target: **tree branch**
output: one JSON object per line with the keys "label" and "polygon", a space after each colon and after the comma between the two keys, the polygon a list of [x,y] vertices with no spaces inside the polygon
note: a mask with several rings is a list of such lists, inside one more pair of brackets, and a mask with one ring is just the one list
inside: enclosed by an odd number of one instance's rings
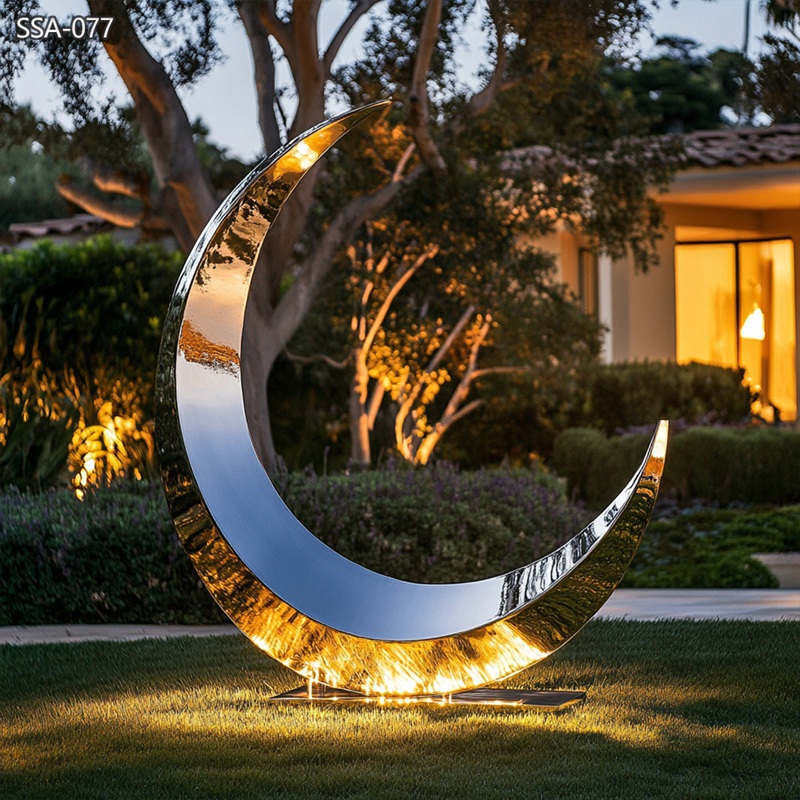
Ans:
{"label": "tree branch", "polygon": [[237,0],[245,5],[251,4],[254,6],[263,26],[270,35],[274,37],[285,54],[292,45],[291,38],[291,28],[290,23],[284,22],[278,17],[275,0]]}
{"label": "tree branch", "polygon": [[95,186],[101,191],[119,194],[139,200],[148,200],[148,190],[141,180],[104,165],[94,165],[92,169],[92,180]]}
{"label": "tree branch", "polygon": [[495,29],[496,55],[496,60],[493,72],[487,84],[470,98],[468,106],[472,115],[476,116],[485,112],[494,101],[503,84],[502,80],[507,61],[507,53],[504,40],[505,30],[502,7],[496,1],[490,0],[487,7]]}
{"label": "tree branch", "polygon": [[444,411],[431,432],[422,438],[413,454],[414,463],[426,464],[436,445],[444,434],[454,423],[473,411],[481,405],[483,401],[479,399],[473,400],[465,406],[459,408],[468,395],[472,381],[476,378],[478,353],[488,333],[491,322],[491,318],[488,313],[470,350],[470,356],[466,370],[453,393]]}
{"label": "tree branch", "polygon": [[[148,51],[139,38],[130,20],[124,0],[88,0],[90,12],[96,16],[114,17],[115,22],[110,37],[103,44],[132,98],[140,126],[151,155],[158,185],[162,190],[168,187],[174,192],[180,212],[193,240],[200,232],[217,205],[214,193],[200,162],[193,140],[191,127],[184,108],[172,83],[163,66]],[[193,241],[180,243],[188,249]]]}
{"label": "tree branch", "polygon": [[291,26],[293,39],[296,46],[298,55],[303,59],[316,71],[320,69],[320,52],[318,36],[318,16],[320,0],[305,0],[301,2],[293,2]]}
{"label": "tree branch", "polygon": [[392,176],[392,180],[396,181],[400,180],[416,147],[415,143],[411,142],[407,147],[396,166]]}
{"label": "tree branch", "polygon": [[440,439],[446,430],[458,421],[485,403],[482,399],[475,399],[456,412],[450,415],[446,422],[442,423],[437,423],[437,428],[438,430],[441,426]]}
{"label": "tree branch", "polygon": [[398,294],[420,267],[429,259],[435,257],[439,250],[439,246],[434,244],[429,246],[403,274],[392,287],[381,305],[365,338],[362,347],[365,352],[369,352],[376,335],[382,325],[391,306]]}
{"label": "tree branch", "polygon": [[273,330],[281,332],[287,342],[295,332],[315,295],[322,280],[327,273],[337,250],[352,234],[354,230],[366,220],[376,215],[391,203],[406,183],[415,179],[423,171],[418,167],[402,179],[389,182],[375,193],[357,197],[340,210],[319,241],[312,254],[305,263],[298,278],[282,298],[275,310]]}
{"label": "tree branch", "polygon": [[275,65],[268,31],[264,25],[255,5],[244,0],[237,0],[236,6],[249,40],[254,67],[254,74],[259,114],[259,125],[264,143],[266,155],[274,152],[282,143],[276,115],[276,80]]}
{"label": "tree branch", "polygon": [[444,342],[438,349],[434,356],[424,370],[429,373],[436,369],[443,358],[452,346],[457,338],[466,326],[475,310],[474,305],[469,305]]}
{"label": "tree branch", "polygon": [[349,356],[342,360],[338,361],[324,354],[312,354],[308,356],[303,356],[290,352],[288,348],[284,348],[285,355],[293,362],[303,364],[308,364],[318,362],[322,362],[335,369],[345,369],[350,360]]}
{"label": "tree branch", "polygon": [[319,0],[304,0],[293,4],[291,21],[285,22],[278,17],[275,0],[253,0],[262,25],[280,46],[289,64],[298,99],[297,109],[288,133],[290,139],[323,119],[324,113],[324,87],[329,74],[324,68],[320,58],[317,27],[319,7]]}
{"label": "tree branch", "polygon": [[429,130],[430,119],[427,86],[427,78],[433,53],[438,36],[438,28],[441,20],[442,0],[430,0],[427,5],[419,40],[417,53],[408,100],[409,104],[409,123],[423,160],[437,175],[446,172],[446,164]]}
{"label": "tree branch", "polygon": [[376,417],[383,400],[386,390],[382,381],[378,380],[374,385],[371,393],[367,410],[367,417],[369,430],[373,430]]}
{"label": "tree branch", "polygon": [[456,324],[444,342],[440,346],[423,371],[419,379],[407,394],[401,403],[398,412],[395,425],[396,433],[396,439],[398,443],[404,438],[402,431],[406,419],[424,386],[426,376],[433,372],[450,349],[469,321],[474,311],[474,306],[470,305]]}
{"label": "tree branch", "polygon": [[455,414],[457,409],[466,397],[468,393],[476,369],[478,353],[488,333],[491,321],[491,317],[488,314],[476,337],[470,349],[470,356],[466,370],[459,383],[452,395],[441,417],[441,421],[445,424],[450,424],[446,421]]}
{"label": "tree branch", "polygon": [[143,215],[141,209],[136,209],[120,207],[106,200],[99,198],[87,191],[70,183],[58,181],[55,188],[64,199],[78,206],[88,213],[98,216],[113,224],[123,228],[134,228],[141,223]]}
{"label": "tree branch", "polygon": [[343,43],[359,19],[381,0],[359,0],[352,8],[348,16],[342,23],[334,35],[322,59],[323,68],[329,75],[333,64]]}

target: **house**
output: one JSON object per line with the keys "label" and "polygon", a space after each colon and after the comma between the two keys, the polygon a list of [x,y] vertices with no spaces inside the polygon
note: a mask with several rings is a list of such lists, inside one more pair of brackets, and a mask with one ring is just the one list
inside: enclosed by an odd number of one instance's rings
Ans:
{"label": "house", "polygon": [[615,261],[582,248],[579,237],[565,230],[551,234],[543,245],[557,255],[562,279],[574,291],[585,310],[595,313],[608,330],[604,347],[605,361],[670,360],[686,363],[692,361],[745,369],[745,378],[760,394],[764,418],[796,422],[799,370],[797,345],[800,329],[800,124],[773,127],[694,132],[684,135],[688,165],[674,177],[667,193],[657,197],[665,212],[665,229],[658,247],[659,265],[645,273],[636,272],[628,259]]}
{"label": "house", "polygon": [[[29,249],[44,239],[60,244],[75,244],[100,234],[107,234],[117,241],[128,246],[132,246],[144,240],[140,228],[123,228],[112,224],[100,217],[89,213],[77,213],[70,217],[29,222],[12,223],[8,228],[8,233],[0,239],[0,252],[9,251],[13,249]],[[156,241],[168,250],[177,250],[177,242],[171,235],[163,234],[155,238],[149,236],[146,241]]]}

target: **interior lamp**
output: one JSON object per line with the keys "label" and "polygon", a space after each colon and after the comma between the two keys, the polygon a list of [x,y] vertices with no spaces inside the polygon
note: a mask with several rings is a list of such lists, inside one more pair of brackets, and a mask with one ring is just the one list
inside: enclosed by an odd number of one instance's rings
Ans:
{"label": "interior lamp", "polygon": [[754,303],[754,309],[747,317],[740,331],[740,336],[744,339],[759,341],[764,341],[765,337],[765,317],[763,312],[760,308],[757,303]]}

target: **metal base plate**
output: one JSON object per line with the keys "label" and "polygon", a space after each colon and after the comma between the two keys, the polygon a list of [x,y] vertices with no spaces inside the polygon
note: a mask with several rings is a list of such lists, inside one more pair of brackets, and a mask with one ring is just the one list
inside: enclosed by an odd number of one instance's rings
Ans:
{"label": "metal base plate", "polygon": [[314,684],[311,690],[305,685],[272,697],[271,701],[295,703],[314,703],[403,707],[413,705],[423,705],[435,707],[475,706],[513,708],[540,711],[558,711],[585,700],[585,691],[535,691],[482,688],[458,692],[448,695],[390,696],[367,695],[352,691]]}

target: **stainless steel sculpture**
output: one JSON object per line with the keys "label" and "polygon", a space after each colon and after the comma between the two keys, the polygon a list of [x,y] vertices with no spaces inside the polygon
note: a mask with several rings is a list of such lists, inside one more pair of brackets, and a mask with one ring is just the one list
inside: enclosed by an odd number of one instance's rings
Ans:
{"label": "stainless steel sculpture", "polygon": [[258,460],[249,435],[242,394],[240,362],[243,320],[252,270],[270,228],[286,199],[305,173],[343,134],[382,111],[383,103],[344,114],[309,131],[263,163],[234,190],[208,224],[186,262],[167,315],[157,383],[157,428],[162,474],[174,524],[195,568],[222,609],[257,646],[310,680],[371,695],[445,695],[503,679],[543,659],[575,635],[602,606],[621,579],[636,550],[655,502],[666,451],[667,422],[660,422],[640,470],[604,513],[567,543],[540,560],[501,576],[469,583],[428,585],[405,582],[372,572],[334,552],[303,527],[279,497]]}

